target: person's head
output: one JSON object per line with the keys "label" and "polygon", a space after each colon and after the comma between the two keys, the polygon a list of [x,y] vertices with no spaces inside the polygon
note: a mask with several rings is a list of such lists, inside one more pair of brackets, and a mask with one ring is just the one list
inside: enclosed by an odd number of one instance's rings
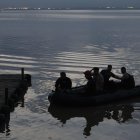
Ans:
{"label": "person's head", "polygon": [[107,69],[109,70],[107,71],[111,71],[112,69],[112,65],[108,65]]}
{"label": "person's head", "polygon": [[86,79],[90,79],[92,76],[91,71],[88,70],[84,72],[85,77]]}
{"label": "person's head", "polygon": [[94,72],[95,75],[99,74],[99,68],[97,67],[95,67],[93,68]]}
{"label": "person's head", "polygon": [[65,72],[61,72],[60,75],[61,78],[65,78],[66,77],[66,73]]}
{"label": "person's head", "polygon": [[124,67],[121,68],[121,72],[122,74],[126,73],[126,68]]}

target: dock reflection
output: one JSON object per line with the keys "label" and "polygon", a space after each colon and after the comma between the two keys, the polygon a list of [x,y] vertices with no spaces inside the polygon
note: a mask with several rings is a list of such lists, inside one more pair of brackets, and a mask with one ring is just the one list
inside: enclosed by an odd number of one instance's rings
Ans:
{"label": "dock reflection", "polygon": [[110,105],[95,107],[76,108],[72,108],[60,107],[52,105],[49,106],[48,111],[54,118],[56,118],[62,122],[62,124],[66,124],[69,119],[76,117],[84,117],[86,121],[86,125],[83,131],[83,135],[88,136],[92,135],[91,134],[91,128],[99,125],[99,123],[104,121],[104,119],[112,119],[119,123],[124,123],[130,119],[132,119],[133,118],[132,113],[134,110],[133,106],[130,104],[119,104],[117,105]]}
{"label": "dock reflection", "polygon": [[5,133],[6,136],[10,135],[10,130],[9,126],[10,118],[10,113],[2,115],[0,115],[0,133]]}
{"label": "dock reflection", "polygon": [[15,107],[20,106],[20,107],[24,107],[24,96],[22,96],[22,98],[13,106],[12,106],[9,108],[8,109],[11,109],[9,110],[11,111],[7,110],[7,108],[8,107],[3,107],[0,111],[1,112],[0,115],[0,133],[2,133],[6,135],[4,136],[9,136],[11,131],[10,128],[10,124],[9,126],[10,120],[10,113],[13,112],[14,112],[15,108]]}

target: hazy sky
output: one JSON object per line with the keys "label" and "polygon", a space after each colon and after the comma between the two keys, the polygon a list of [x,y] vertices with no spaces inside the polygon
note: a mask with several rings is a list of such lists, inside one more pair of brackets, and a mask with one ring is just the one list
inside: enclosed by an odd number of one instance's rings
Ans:
{"label": "hazy sky", "polygon": [[0,7],[24,7],[22,6],[31,7],[40,7],[45,8],[49,7],[53,8],[51,7],[58,8],[69,8],[69,7],[73,8],[78,7],[78,8],[83,7],[92,7],[109,6],[117,7],[119,6],[124,7],[129,6],[140,7],[140,0],[0,0]]}

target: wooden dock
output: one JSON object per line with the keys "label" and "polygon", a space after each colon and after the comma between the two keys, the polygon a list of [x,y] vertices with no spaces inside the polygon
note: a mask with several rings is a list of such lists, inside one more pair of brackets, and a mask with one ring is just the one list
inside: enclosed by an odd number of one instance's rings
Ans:
{"label": "wooden dock", "polygon": [[8,113],[9,115],[11,111],[13,111],[19,101],[23,102],[24,100],[24,96],[29,86],[30,88],[31,84],[31,75],[27,74],[24,74],[24,69],[22,69],[21,72],[21,74],[4,74],[0,75],[0,125],[2,121],[3,122],[4,119],[5,121],[5,115],[6,117]]}

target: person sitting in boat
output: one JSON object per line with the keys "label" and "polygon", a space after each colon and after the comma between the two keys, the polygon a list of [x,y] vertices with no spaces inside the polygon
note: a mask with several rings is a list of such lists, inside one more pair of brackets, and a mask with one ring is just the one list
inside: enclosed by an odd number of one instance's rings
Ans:
{"label": "person sitting in boat", "polygon": [[99,73],[99,68],[97,67],[95,67],[91,70],[95,71],[92,73],[93,78],[95,82],[96,89],[96,93],[102,93],[104,86],[104,80],[103,76]]}
{"label": "person sitting in boat", "polygon": [[86,85],[85,86],[86,93],[89,95],[91,95],[95,94],[96,90],[95,82],[92,77],[91,71],[88,70],[84,72],[85,78],[88,80]]}
{"label": "person sitting in boat", "polygon": [[121,68],[122,77],[118,78],[121,80],[120,84],[121,88],[128,89],[134,88],[135,86],[135,81],[133,76],[127,73],[126,68],[124,67]]}
{"label": "person sitting in boat", "polygon": [[70,78],[66,76],[66,73],[65,72],[61,72],[60,75],[60,77],[56,80],[55,87],[55,91],[61,91],[71,89],[72,85],[72,82]]}
{"label": "person sitting in boat", "polygon": [[111,76],[113,78],[119,79],[119,77],[112,72],[112,65],[108,65],[107,69],[103,69],[100,73],[101,73],[104,79],[104,88],[107,89],[113,88],[115,86],[115,82],[112,80],[110,80]]}

